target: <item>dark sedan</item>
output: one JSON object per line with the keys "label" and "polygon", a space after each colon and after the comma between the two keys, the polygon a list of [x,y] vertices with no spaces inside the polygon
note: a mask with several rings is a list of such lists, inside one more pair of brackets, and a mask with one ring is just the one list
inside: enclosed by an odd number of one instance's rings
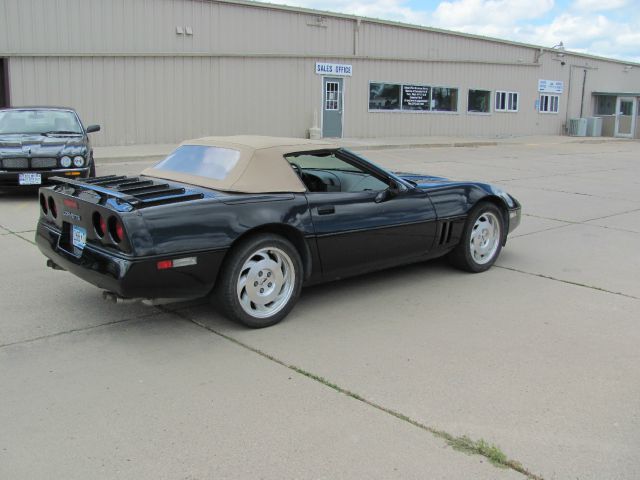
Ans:
{"label": "dark sedan", "polygon": [[95,176],[95,166],[92,149],[88,134],[100,130],[99,125],[92,125],[85,128],[76,112],[69,108],[33,107],[0,109],[0,188],[40,185],[48,182],[49,178],[55,176],[65,176],[71,178],[86,178]]}
{"label": "dark sedan", "polygon": [[185,142],[164,160],[135,177],[109,176],[81,181],[58,177],[59,185],[40,189],[41,211],[35,238],[52,268],[64,269],[107,291],[106,297],[116,300],[182,298],[208,296],[227,316],[252,327],[264,327],[280,321],[291,311],[303,286],[446,255],[454,265],[470,272],[485,272],[496,260],[510,233],[520,222],[521,206],[512,196],[492,185],[476,182],[453,181],[437,177],[386,171],[354,153],[331,143],[309,140],[241,136],[204,138]]}

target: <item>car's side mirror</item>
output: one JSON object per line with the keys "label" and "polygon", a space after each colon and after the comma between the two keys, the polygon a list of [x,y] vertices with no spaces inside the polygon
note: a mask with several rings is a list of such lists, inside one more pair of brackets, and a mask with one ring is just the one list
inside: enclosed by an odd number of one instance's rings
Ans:
{"label": "car's side mirror", "polygon": [[100,125],[90,125],[86,127],[86,133],[91,133],[100,131],[101,129]]}
{"label": "car's side mirror", "polygon": [[374,199],[376,203],[380,203],[389,200],[398,194],[401,190],[399,185],[395,182],[391,182],[388,188],[379,192]]}
{"label": "car's side mirror", "polygon": [[387,200],[392,197],[391,196],[390,189],[388,188],[379,192],[378,192],[374,199],[375,203],[381,203]]}
{"label": "car's side mirror", "polygon": [[400,185],[394,181],[393,180],[390,184],[389,189],[388,189],[392,195],[393,196],[394,196],[398,194],[403,190],[401,186],[402,185]]}

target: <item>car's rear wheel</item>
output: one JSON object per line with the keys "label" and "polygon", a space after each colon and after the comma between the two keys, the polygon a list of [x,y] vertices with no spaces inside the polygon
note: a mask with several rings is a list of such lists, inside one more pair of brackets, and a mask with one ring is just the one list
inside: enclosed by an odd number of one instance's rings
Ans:
{"label": "car's rear wheel", "polygon": [[271,234],[261,234],[249,238],[238,245],[231,251],[220,274],[213,298],[215,302],[227,317],[253,328],[267,327],[281,321],[293,308],[299,296],[302,284],[303,270],[301,258],[295,247],[285,238]]}
{"label": "car's rear wheel", "polygon": [[498,207],[491,203],[483,202],[474,207],[468,216],[460,243],[448,256],[452,264],[464,270],[475,273],[486,271],[496,262],[502,248],[504,229],[504,222],[502,213]]}

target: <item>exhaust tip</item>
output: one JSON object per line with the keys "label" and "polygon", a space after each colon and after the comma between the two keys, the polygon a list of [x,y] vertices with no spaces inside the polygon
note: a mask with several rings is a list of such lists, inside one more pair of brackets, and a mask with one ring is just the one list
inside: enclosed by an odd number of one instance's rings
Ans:
{"label": "exhaust tip", "polygon": [[123,297],[116,293],[108,291],[103,291],[102,293],[103,299],[112,303],[121,304],[130,304],[138,302],[142,300],[141,298],[129,298]]}
{"label": "exhaust tip", "polygon": [[46,266],[55,270],[58,270],[65,271],[65,269],[54,262],[50,259],[47,259],[46,264]]}

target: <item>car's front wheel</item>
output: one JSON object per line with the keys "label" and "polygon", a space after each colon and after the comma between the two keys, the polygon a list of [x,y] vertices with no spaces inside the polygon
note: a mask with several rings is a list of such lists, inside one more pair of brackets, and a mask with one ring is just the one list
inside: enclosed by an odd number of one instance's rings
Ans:
{"label": "car's front wheel", "polygon": [[483,202],[474,207],[468,216],[460,243],[449,255],[449,259],[453,265],[464,270],[475,273],[486,271],[495,263],[502,249],[504,230],[504,222],[502,213],[498,207],[491,203]]}
{"label": "car's front wheel", "polygon": [[226,316],[252,328],[260,328],[269,326],[279,322],[292,310],[299,296],[302,284],[303,270],[301,258],[295,247],[283,237],[271,234],[262,234],[249,238],[238,245],[231,251],[220,274],[214,294],[213,300]]}

